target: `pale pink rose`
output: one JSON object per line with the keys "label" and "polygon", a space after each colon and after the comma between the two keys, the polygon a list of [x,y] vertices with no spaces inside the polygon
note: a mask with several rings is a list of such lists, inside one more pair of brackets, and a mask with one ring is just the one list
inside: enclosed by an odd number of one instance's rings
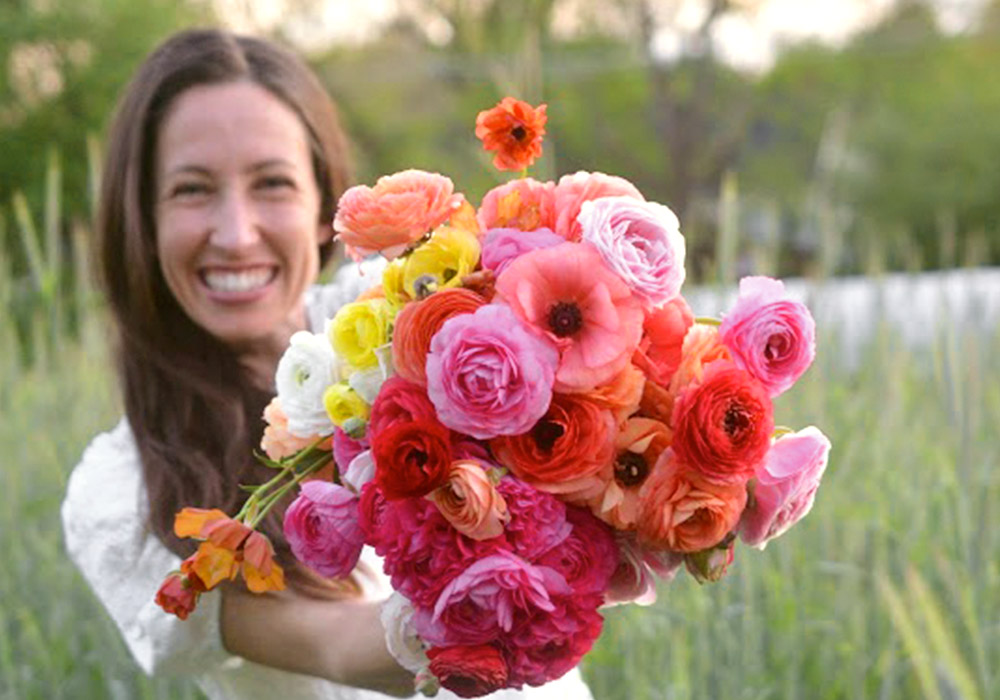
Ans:
{"label": "pale pink rose", "polygon": [[496,280],[496,291],[520,319],[549,339],[559,348],[560,358],[554,389],[569,393],[587,391],[612,380],[628,363],[642,336],[644,315],[641,303],[618,276],[607,268],[600,256],[591,246],[578,243],[565,243],[556,247],[533,251],[515,259]]}
{"label": "pale pink rose", "polygon": [[472,461],[456,461],[451,466],[448,477],[448,483],[432,492],[430,496],[442,514],[456,530],[475,540],[483,540],[497,537],[504,533],[504,526],[510,519],[507,504],[479,463]]}
{"label": "pale pink rose", "polygon": [[741,538],[746,544],[763,549],[768,541],[781,535],[811,511],[822,476],[827,466],[831,442],[818,428],[811,426],[794,433],[785,435],[774,442],[755,475],[756,483],[752,490],[752,498],[743,514],[739,528]]}
{"label": "pale pink rose", "polygon": [[481,230],[485,231],[496,228],[507,228],[525,231],[532,231],[542,228],[555,229],[555,203],[554,196],[555,184],[551,182],[542,183],[530,178],[519,178],[494,188],[487,192],[477,213],[477,218]]}
{"label": "pale pink rose", "polygon": [[320,436],[299,437],[288,432],[288,420],[281,407],[278,397],[274,397],[264,410],[263,417],[267,424],[260,443],[261,448],[269,458],[276,461],[290,456],[307,447],[317,440]]}
{"label": "pale pink rose", "polygon": [[488,643],[513,630],[517,621],[529,618],[540,612],[552,612],[556,607],[551,598],[570,594],[572,590],[561,575],[549,567],[533,565],[507,550],[499,550],[493,554],[477,560],[447,584],[441,592],[432,611],[417,610],[414,619],[416,629],[421,638],[433,645],[481,644]]}
{"label": "pale pink rose", "polygon": [[815,324],[809,309],[803,304],[789,298],[781,281],[765,277],[745,277],[740,282],[738,299],[732,310],[725,316],[719,328],[721,342],[729,349],[735,362],[763,384],[772,398],[784,392],[809,368],[815,356]]}
{"label": "pale pink rose", "polygon": [[610,269],[617,273],[643,302],[647,310],[659,306],[676,298],[685,279],[685,240],[679,229],[679,222],[675,214],[667,207],[657,203],[638,200],[627,196],[601,198],[583,203],[578,219],[582,232],[582,239],[596,248]]}
{"label": "pale pink rose", "polygon": [[347,253],[357,260],[367,255],[378,252],[388,259],[396,258],[411,244],[446,221],[464,203],[463,195],[454,193],[453,181],[443,175],[416,170],[408,170],[379,178],[374,188],[363,185],[351,187],[341,196],[333,225],[339,239],[345,243]]}
{"label": "pale pink rose", "polygon": [[555,233],[570,241],[579,241],[581,237],[581,226],[577,220],[583,203],[600,197],[621,196],[633,197],[638,200],[644,200],[643,196],[633,184],[622,178],[601,173],[592,173],[582,171],[561,177],[554,192],[556,215]]}
{"label": "pale pink rose", "polygon": [[332,483],[318,480],[302,483],[300,494],[285,512],[283,530],[295,557],[325,577],[347,576],[357,564],[364,542],[364,534],[359,524],[358,497],[348,489]]}
{"label": "pale pink rose", "polygon": [[449,318],[432,338],[426,362],[427,394],[436,409],[439,420],[451,429],[479,439],[487,439],[502,435],[516,435],[528,430],[548,411],[559,357],[555,343],[533,332],[504,304],[488,304],[469,314],[463,314]]}
{"label": "pale pink rose", "polygon": [[491,270],[498,276],[516,258],[532,250],[554,247],[566,241],[548,229],[542,228],[531,231],[522,231],[510,228],[497,228],[488,231],[482,247],[481,260],[482,268]]}

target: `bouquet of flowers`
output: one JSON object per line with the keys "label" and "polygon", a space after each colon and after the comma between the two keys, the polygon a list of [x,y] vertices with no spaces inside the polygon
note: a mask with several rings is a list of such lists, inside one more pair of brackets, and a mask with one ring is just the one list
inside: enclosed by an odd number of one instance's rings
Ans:
{"label": "bouquet of flowers", "polygon": [[166,609],[184,618],[202,592],[241,573],[252,591],[279,588],[282,574],[256,524],[274,504],[297,492],[284,517],[284,530],[296,558],[325,577],[350,575],[367,543],[381,556],[395,592],[383,612],[392,651],[428,691],[440,684],[466,697],[552,681],[576,665],[601,633],[603,605],[654,601],[656,578],[669,579],[682,567],[702,582],[721,578],[733,561],[737,539],[760,549],[808,513],[826,465],[831,442],[814,426],[796,432],[774,425],[772,402],[807,370],[815,353],[814,322],[806,306],[787,297],[781,281],[758,276],[742,279],[736,304],[722,319],[696,318],[680,292],[685,278],[685,242],[676,216],[618,176],[581,172],[543,183],[525,176],[540,151],[547,110],[508,97],[477,117],[476,133],[500,170],[521,170],[521,176],[488,192],[476,210],[443,175],[411,170],[380,178],[374,187],[356,186],[342,196],[333,226],[353,258],[379,254],[388,260],[380,284],[340,310],[322,333],[298,332],[279,364],[262,447],[277,476],[265,485],[254,486],[243,510],[232,519],[219,511],[186,509],[177,516],[177,534],[202,540],[199,551],[166,580],[157,598]]}

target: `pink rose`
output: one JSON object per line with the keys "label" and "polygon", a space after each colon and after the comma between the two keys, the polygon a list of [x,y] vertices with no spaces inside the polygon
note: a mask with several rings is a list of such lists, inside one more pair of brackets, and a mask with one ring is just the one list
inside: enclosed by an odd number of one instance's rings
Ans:
{"label": "pink rose", "polygon": [[452,463],[448,477],[448,483],[431,493],[431,497],[446,520],[461,533],[475,540],[484,540],[500,536],[504,531],[504,525],[510,518],[506,503],[502,495],[498,492],[485,471],[476,461],[457,461]]}
{"label": "pink rose", "polygon": [[516,229],[523,231],[532,231],[542,228],[553,229],[555,225],[554,183],[550,182],[541,183],[531,178],[519,178],[494,188],[485,194],[477,214],[478,223],[483,231],[498,228]]}
{"label": "pink rose", "polygon": [[601,173],[590,173],[581,171],[574,174],[561,177],[554,192],[556,215],[555,233],[569,241],[579,241],[581,236],[581,227],[577,219],[583,203],[600,197],[621,196],[633,197],[637,200],[644,200],[643,196],[633,184],[622,178]]}
{"label": "pink rose", "polygon": [[481,644],[488,643],[513,630],[517,621],[533,616],[537,611],[550,612],[556,609],[551,597],[558,595],[569,595],[572,590],[561,575],[548,567],[536,566],[505,550],[500,551],[475,561],[447,584],[441,592],[430,614],[421,608],[416,610],[414,624],[420,637],[431,644],[444,646]]}
{"label": "pink rose", "polygon": [[444,222],[462,205],[464,198],[459,194],[455,194],[452,181],[444,176],[417,170],[408,170],[379,178],[374,188],[362,185],[351,187],[340,198],[333,226],[349,255],[356,259],[377,252],[391,260],[399,255],[411,244]]}
{"label": "pink rose", "polygon": [[347,470],[354,458],[371,447],[366,439],[356,440],[347,435],[342,429],[338,428],[334,431],[333,442],[333,448],[334,458],[338,467],[342,472]]}
{"label": "pink rose", "polygon": [[811,510],[819,484],[827,465],[831,442],[818,428],[810,426],[796,433],[785,435],[774,442],[755,475],[756,483],[752,491],[753,496],[742,516],[739,528],[741,538],[746,544],[763,549],[767,542],[784,533]]}
{"label": "pink rose", "polygon": [[596,248],[610,269],[618,274],[648,309],[664,304],[677,296],[685,279],[685,238],[680,234],[678,217],[668,208],[658,203],[642,201],[627,196],[601,198],[583,203],[577,220],[582,230],[582,239]]}
{"label": "pink rose", "polygon": [[300,494],[285,512],[283,528],[293,554],[302,562],[325,577],[347,576],[356,567],[364,542],[364,536],[358,521],[358,497],[344,487],[320,480],[302,483]]}
{"label": "pink rose", "polygon": [[543,228],[531,231],[522,231],[510,228],[497,228],[489,231],[483,243],[481,258],[482,267],[491,270],[498,276],[515,259],[524,253],[534,250],[553,247],[566,241],[548,229]]}
{"label": "pink rose", "polygon": [[509,667],[508,685],[519,688],[523,684],[538,686],[561,677],[578,664],[584,655],[589,651],[600,634],[604,620],[597,609],[603,599],[599,594],[556,597],[554,601],[554,609],[543,614],[534,615],[518,628],[509,641],[508,659]]}
{"label": "pink rose", "polygon": [[577,595],[600,594],[604,592],[619,562],[619,553],[610,528],[583,508],[567,507],[567,519],[573,527],[569,536],[559,545],[551,549],[539,558],[536,563],[543,566],[549,566],[561,574]]}
{"label": "pink rose", "polygon": [[506,305],[491,304],[480,308],[474,313],[449,318],[433,337],[427,359],[427,391],[441,422],[454,430],[482,439],[525,432],[547,412],[551,400],[553,383],[559,358],[554,344],[528,330]]}
{"label": "pink rose", "polygon": [[760,381],[772,398],[784,392],[808,369],[815,356],[815,323],[805,304],[788,299],[781,281],[765,277],[745,277],[740,282],[738,299],[732,310],[725,316],[719,328],[721,342],[729,349],[736,364]]}

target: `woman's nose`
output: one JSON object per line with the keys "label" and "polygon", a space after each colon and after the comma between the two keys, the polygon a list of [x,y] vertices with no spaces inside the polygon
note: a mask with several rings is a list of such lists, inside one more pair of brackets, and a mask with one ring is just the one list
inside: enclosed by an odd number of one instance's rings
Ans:
{"label": "woman's nose", "polygon": [[236,250],[254,245],[259,239],[258,223],[255,216],[252,202],[237,192],[228,192],[219,200],[210,242],[219,248]]}

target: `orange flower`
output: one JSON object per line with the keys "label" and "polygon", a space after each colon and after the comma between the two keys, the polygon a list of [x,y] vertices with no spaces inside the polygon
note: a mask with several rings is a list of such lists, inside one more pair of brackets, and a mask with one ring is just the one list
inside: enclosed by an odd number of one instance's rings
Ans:
{"label": "orange flower", "polygon": [[671,449],[667,449],[663,453],[639,492],[640,503],[637,524],[640,542],[654,548],[686,553],[697,552],[714,546],[736,527],[747,500],[747,491],[744,484],[716,484],[703,478],[693,470],[682,468]]}
{"label": "orange flower", "polygon": [[455,210],[448,221],[450,227],[457,228],[468,232],[478,237],[482,234],[477,218],[476,209],[467,200],[463,200],[461,206]]}
{"label": "orange flower", "polygon": [[219,546],[207,541],[200,545],[190,564],[190,569],[203,584],[206,590],[210,590],[224,580],[234,580],[239,570],[239,564],[236,552]]}
{"label": "orange flower", "polygon": [[227,519],[226,513],[217,509],[205,509],[186,507],[175,515],[174,531],[176,536],[180,538],[201,538],[203,525],[216,520]]}
{"label": "orange flower", "polygon": [[396,373],[407,380],[426,386],[426,360],[432,338],[447,320],[459,314],[471,313],[485,304],[485,300],[474,292],[461,288],[451,288],[434,293],[422,301],[406,304],[396,317],[392,343],[393,363]]}
{"label": "orange flower", "polygon": [[477,116],[475,134],[483,143],[484,150],[497,151],[492,164],[499,170],[517,171],[529,167],[542,153],[542,138],[545,133],[546,113],[547,105],[543,104],[536,108],[523,101],[510,97],[506,97],[492,109],[481,111]]}
{"label": "orange flower", "polygon": [[268,539],[262,534],[255,531],[247,538],[242,554],[242,560],[240,570],[248,588],[251,592],[258,593],[269,591],[283,590],[285,587],[283,569],[273,560],[274,552],[273,547]]}
{"label": "orange flower", "polygon": [[166,612],[175,615],[182,620],[187,619],[188,615],[195,609],[200,592],[190,585],[186,576],[179,572],[172,572],[164,581],[156,594],[155,601]]}
{"label": "orange flower", "polygon": [[669,390],[672,395],[676,397],[693,382],[702,380],[705,366],[717,360],[730,360],[730,351],[720,342],[718,328],[696,323],[689,328],[684,338],[680,363],[670,381]]}
{"label": "orange flower", "polygon": [[630,363],[617,375],[609,382],[583,394],[587,398],[604,408],[610,410],[614,413],[617,423],[621,424],[639,408],[646,379],[644,374],[634,365]]}

